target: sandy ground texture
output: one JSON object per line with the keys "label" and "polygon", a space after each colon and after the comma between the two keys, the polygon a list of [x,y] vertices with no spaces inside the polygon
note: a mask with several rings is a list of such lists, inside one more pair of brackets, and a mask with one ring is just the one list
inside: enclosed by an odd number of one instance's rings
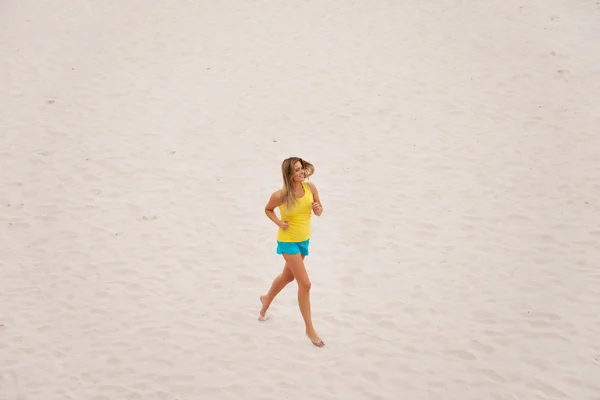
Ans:
{"label": "sandy ground texture", "polygon": [[[600,399],[600,5],[595,1],[341,1],[92,1],[6,0],[0,3],[0,325],[0,400],[377,399],[524,399]],[[275,251],[275,227],[262,212],[270,194],[280,186],[280,161],[295,154],[316,164],[314,182],[320,190],[325,213],[314,221],[314,234],[307,264],[313,284],[314,325],[328,345],[319,350],[305,338],[293,283],[274,301],[269,322],[258,323],[259,299],[284,264]]]}

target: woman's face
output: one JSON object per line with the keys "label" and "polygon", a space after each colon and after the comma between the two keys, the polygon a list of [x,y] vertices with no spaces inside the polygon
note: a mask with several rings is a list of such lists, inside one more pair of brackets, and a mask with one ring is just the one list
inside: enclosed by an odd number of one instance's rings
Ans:
{"label": "woman's face", "polygon": [[298,161],[294,164],[292,174],[294,182],[303,182],[305,178],[305,172],[300,161]]}

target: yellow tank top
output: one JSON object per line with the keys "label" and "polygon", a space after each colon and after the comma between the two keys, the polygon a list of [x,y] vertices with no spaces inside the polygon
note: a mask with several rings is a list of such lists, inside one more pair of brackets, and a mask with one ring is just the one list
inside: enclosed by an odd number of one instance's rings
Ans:
{"label": "yellow tank top", "polygon": [[303,182],[302,184],[305,192],[304,196],[297,199],[297,201],[289,211],[285,204],[280,205],[279,208],[281,216],[281,220],[285,220],[289,221],[289,226],[287,230],[278,229],[277,240],[283,242],[300,242],[308,240],[311,235],[311,222],[313,195],[307,183]]}

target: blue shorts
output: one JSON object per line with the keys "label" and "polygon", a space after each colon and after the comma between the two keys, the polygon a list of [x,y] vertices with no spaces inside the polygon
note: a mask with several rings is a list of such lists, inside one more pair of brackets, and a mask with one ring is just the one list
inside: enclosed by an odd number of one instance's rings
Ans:
{"label": "blue shorts", "polygon": [[305,256],[309,255],[309,250],[308,250],[310,239],[300,242],[283,242],[277,241],[277,254],[283,254],[281,253],[290,254],[295,254],[300,253]]}

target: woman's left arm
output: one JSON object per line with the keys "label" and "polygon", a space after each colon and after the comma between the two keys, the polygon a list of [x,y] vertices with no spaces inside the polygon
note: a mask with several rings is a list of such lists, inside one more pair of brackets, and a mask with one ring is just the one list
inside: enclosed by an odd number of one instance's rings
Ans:
{"label": "woman's left arm", "polygon": [[308,183],[309,186],[313,196],[313,199],[312,208],[315,215],[319,216],[321,215],[323,211],[323,207],[320,199],[318,191],[316,187],[313,183]]}

